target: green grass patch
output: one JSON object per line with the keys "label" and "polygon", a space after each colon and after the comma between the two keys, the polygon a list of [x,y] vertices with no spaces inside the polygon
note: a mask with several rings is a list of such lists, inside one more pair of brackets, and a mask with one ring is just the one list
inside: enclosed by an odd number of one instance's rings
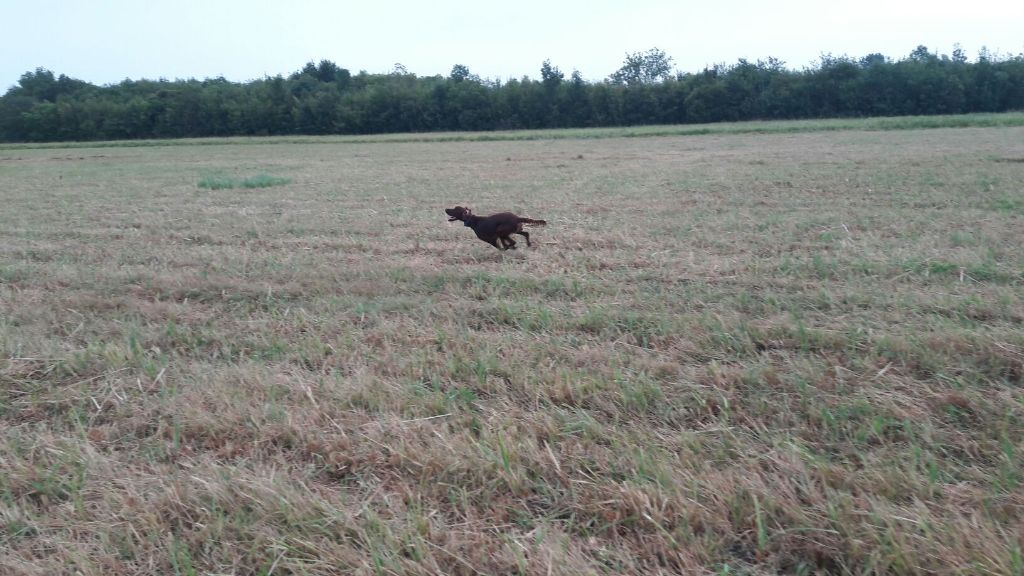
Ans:
{"label": "green grass patch", "polygon": [[1004,196],[996,199],[990,204],[995,211],[1011,214],[1024,215],[1024,194],[1019,194],[1016,196]]}
{"label": "green grass patch", "polygon": [[290,183],[292,179],[264,174],[260,174],[253,176],[244,178],[216,175],[202,176],[198,183],[198,187],[204,189],[217,190],[243,188],[248,189],[265,188],[277,186],[282,186]]}
{"label": "green grass patch", "polygon": [[1024,126],[1024,112],[952,115],[855,118],[729,122],[702,124],[660,125],[627,127],[552,129],[473,132],[406,133],[369,135],[297,136],[206,138],[198,138],[167,140],[137,140],[90,142],[20,143],[0,144],[0,150],[90,148],[172,146],[209,146],[283,144],[357,144],[380,143],[453,142],[492,142],[546,140],[582,140],[616,138],[744,134],[774,134],[834,131],[881,131],[976,127],[1005,127]]}

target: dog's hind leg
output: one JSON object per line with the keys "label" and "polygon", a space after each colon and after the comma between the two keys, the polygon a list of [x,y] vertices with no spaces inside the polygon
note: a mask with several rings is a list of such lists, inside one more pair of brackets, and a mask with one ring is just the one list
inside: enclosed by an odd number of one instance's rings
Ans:
{"label": "dog's hind leg", "polygon": [[526,232],[521,230],[515,233],[518,234],[522,236],[526,239],[527,246],[530,247],[531,245],[529,235],[530,234]]}

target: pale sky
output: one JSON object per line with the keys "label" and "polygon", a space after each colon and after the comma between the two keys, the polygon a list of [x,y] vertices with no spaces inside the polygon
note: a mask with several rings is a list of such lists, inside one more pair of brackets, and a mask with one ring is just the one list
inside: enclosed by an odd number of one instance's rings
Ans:
{"label": "pale sky", "polygon": [[620,67],[626,54],[658,47],[672,57],[677,70],[695,73],[709,65],[775,57],[797,70],[817,62],[822,53],[859,57],[874,52],[901,59],[922,43],[933,52],[950,54],[958,42],[972,61],[983,46],[1000,55],[1024,53],[1024,0],[952,1],[858,0],[850,3],[824,0],[706,0],[695,2],[660,0],[544,0],[423,0],[419,1],[235,0],[0,0],[0,94],[16,83],[22,74],[40,67],[99,85],[142,79],[224,78],[240,82],[297,71],[307,62],[328,59],[353,72],[389,73],[397,62],[418,76],[448,75],[454,63],[468,66],[472,73],[489,79],[539,78],[541,63],[547,58],[567,76],[576,68],[590,81],[602,80]]}

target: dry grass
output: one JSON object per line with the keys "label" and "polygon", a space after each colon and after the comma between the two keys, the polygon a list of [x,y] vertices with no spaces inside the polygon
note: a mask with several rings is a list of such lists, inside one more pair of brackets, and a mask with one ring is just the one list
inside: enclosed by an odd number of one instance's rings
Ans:
{"label": "dry grass", "polygon": [[[326,574],[899,573],[1023,574],[1024,373],[1024,128],[1003,128],[498,142],[292,144],[0,150],[0,574]],[[551,223],[534,235],[535,248],[502,255],[444,219],[443,207],[466,203],[480,213],[508,208]],[[274,188],[205,190],[195,184],[207,174],[270,174],[291,182]]]}

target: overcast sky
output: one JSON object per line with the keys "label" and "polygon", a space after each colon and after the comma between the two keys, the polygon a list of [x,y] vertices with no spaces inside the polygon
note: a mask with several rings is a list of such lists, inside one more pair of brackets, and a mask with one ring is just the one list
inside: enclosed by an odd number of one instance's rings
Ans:
{"label": "overcast sky", "polygon": [[698,2],[659,0],[503,0],[337,1],[319,0],[0,0],[0,93],[16,83],[22,74],[40,67],[99,85],[127,79],[226,78],[236,82],[295,72],[307,61],[329,60],[352,71],[389,72],[398,63],[419,76],[447,75],[454,64],[463,64],[480,77],[499,79],[537,77],[545,58],[568,75],[577,68],[587,80],[601,80],[618,69],[627,53],[658,47],[673,58],[676,69],[693,73],[713,64],[777,57],[796,70],[817,62],[821,54],[861,56],[874,52],[901,59],[922,43],[934,52],[950,54],[958,42],[972,61],[983,46],[1003,55],[1024,53],[1024,0],[948,1],[859,0],[851,3],[822,0],[705,0]]}

